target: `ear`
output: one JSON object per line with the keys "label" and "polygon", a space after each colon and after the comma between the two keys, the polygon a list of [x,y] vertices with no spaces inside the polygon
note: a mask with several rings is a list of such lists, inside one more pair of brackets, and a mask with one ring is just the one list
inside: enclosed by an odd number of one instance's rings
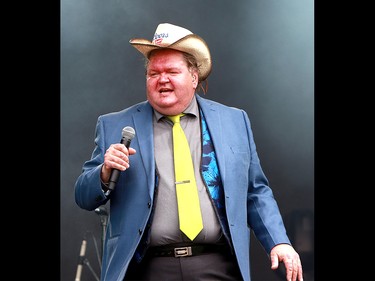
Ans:
{"label": "ear", "polygon": [[198,74],[197,73],[193,73],[192,76],[192,81],[195,89],[197,87],[198,83]]}

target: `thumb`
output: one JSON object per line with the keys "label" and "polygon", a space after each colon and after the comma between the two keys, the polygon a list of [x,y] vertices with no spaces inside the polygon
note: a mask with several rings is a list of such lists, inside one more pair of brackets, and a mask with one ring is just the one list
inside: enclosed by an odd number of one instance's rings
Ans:
{"label": "thumb", "polygon": [[279,265],[279,261],[278,256],[275,252],[271,252],[270,258],[271,262],[271,269],[273,270],[277,269]]}

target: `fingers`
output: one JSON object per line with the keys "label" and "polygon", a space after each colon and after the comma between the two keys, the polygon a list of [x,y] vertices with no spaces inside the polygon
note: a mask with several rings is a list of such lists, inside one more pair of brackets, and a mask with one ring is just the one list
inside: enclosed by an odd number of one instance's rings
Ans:
{"label": "fingers", "polygon": [[285,261],[284,261],[286,272],[286,279],[288,280],[295,280],[293,281],[297,280],[295,278],[293,279],[294,271],[295,273],[293,265],[293,259],[289,258],[291,259],[289,259]]}
{"label": "fingers", "polygon": [[286,272],[286,281],[303,281],[303,273],[301,261],[299,256],[297,252],[290,245],[284,244],[279,244],[272,249],[270,254],[271,264],[271,268],[274,270],[278,268],[280,262],[284,263],[285,268]]}
{"label": "fingers", "polygon": [[129,168],[130,166],[129,159],[128,155],[136,153],[135,152],[135,150],[129,148],[129,150],[122,144],[112,144],[106,151],[105,155],[104,156],[104,165],[105,165],[107,169],[117,169],[121,171],[123,171]]}
{"label": "fingers", "polygon": [[286,280],[291,281],[303,281],[303,275],[301,262],[299,258],[299,257],[295,258],[289,258],[285,260],[284,261],[286,272]]}
{"label": "fingers", "polygon": [[302,281],[303,281],[303,271],[301,261],[298,257],[297,264],[297,271],[298,269],[297,276],[297,280]]}
{"label": "fingers", "polygon": [[129,147],[128,149],[129,155],[132,155],[136,153],[136,150],[133,148]]}

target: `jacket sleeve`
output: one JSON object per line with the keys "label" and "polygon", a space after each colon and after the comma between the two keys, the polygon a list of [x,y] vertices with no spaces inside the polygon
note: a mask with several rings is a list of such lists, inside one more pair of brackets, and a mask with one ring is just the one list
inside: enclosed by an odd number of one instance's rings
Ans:
{"label": "jacket sleeve", "polygon": [[101,170],[104,160],[105,147],[103,123],[101,122],[101,118],[99,117],[96,125],[95,134],[95,146],[90,160],[86,161],[83,166],[82,172],[77,179],[75,186],[75,200],[77,205],[82,208],[90,211],[105,203],[108,200],[103,191],[102,188],[100,176]]}
{"label": "jacket sleeve", "polygon": [[267,252],[268,254],[274,246],[278,244],[285,243],[290,244],[279,208],[277,202],[274,197],[273,192],[269,184],[269,182],[262,169],[256,147],[250,121],[246,113],[243,112],[246,124],[249,141],[250,151],[250,164],[248,172],[248,190],[247,199],[248,223],[259,241]]}

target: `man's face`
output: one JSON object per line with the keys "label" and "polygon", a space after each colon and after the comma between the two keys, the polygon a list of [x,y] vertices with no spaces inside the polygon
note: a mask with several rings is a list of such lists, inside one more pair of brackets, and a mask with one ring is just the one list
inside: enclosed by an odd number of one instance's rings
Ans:
{"label": "man's face", "polygon": [[178,51],[169,49],[163,49],[156,52],[151,56],[146,73],[147,98],[151,105],[159,112],[165,115],[175,115],[180,113],[188,106],[192,99],[197,86],[198,76],[198,72],[190,72],[186,62],[182,53]]}

